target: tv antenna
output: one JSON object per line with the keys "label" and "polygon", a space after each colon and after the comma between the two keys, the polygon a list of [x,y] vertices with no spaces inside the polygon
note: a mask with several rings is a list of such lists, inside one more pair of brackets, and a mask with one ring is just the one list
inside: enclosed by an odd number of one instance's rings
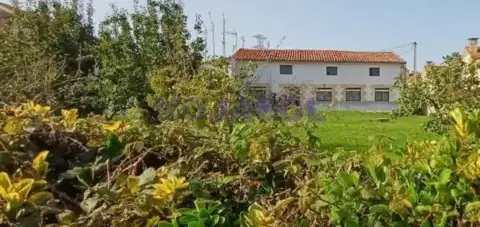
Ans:
{"label": "tv antenna", "polygon": [[204,25],[204,37],[205,45],[204,56],[206,57],[208,53],[208,29],[206,25]]}
{"label": "tv antenna", "polygon": [[226,27],[225,23],[226,25],[225,18],[225,14],[222,13],[223,28],[222,31],[222,44],[223,50],[222,52],[224,57],[226,57],[226,42],[225,38],[226,30],[225,25]]}
{"label": "tv antenna", "polygon": [[242,37],[240,38],[242,41],[242,48],[245,48],[245,44],[244,46],[246,40],[244,36],[240,36]]}
{"label": "tv antenna", "polygon": [[234,43],[233,47],[232,53],[234,53],[238,47],[238,34],[235,30],[234,28],[233,31],[234,32],[227,32],[228,34],[233,36],[235,39],[235,45]]}
{"label": "tv antenna", "polygon": [[261,34],[257,34],[252,37],[257,39],[257,45],[253,47],[255,48],[260,49],[265,49],[264,43],[267,38],[263,35]]}

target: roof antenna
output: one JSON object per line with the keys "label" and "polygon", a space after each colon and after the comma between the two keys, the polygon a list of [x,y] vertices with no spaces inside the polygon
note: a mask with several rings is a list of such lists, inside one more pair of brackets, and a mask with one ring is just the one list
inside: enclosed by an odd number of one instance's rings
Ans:
{"label": "roof antenna", "polygon": [[255,48],[260,49],[265,49],[264,44],[265,40],[267,39],[264,35],[260,34],[255,35],[253,37],[257,39],[257,45],[253,47]]}
{"label": "roof antenna", "polygon": [[245,42],[246,40],[244,36],[240,36],[242,37],[240,38],[242,42],[242,49],[245,48]]}

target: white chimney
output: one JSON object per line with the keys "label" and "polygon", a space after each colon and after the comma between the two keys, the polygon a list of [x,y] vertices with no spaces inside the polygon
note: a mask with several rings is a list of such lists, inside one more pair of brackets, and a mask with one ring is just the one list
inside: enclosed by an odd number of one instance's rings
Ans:
{"label": "white chimney", "polygon": [[477,53],[478,51],[478,38],[470,38],[468,39],[469,41],[469,49],[471,53]]}

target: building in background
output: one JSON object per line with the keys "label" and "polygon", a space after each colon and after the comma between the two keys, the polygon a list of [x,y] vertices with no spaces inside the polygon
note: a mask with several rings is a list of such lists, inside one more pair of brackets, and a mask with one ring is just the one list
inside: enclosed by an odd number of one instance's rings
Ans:
{"label": "building in background", "polygon": [[480,49],[478,46],[478,38],[469,38],[468,41],[469,41],[467,46],[464,47],[463,58],[466,63],[472,63],[480,58]]}
{"label": "building in background", "polygon": [[4,25],[6,23],[10,20],[13,15],[13,7],[12,7],[9,5],[2,3],[0,3],[0,26]]}
{"label": "building in background", "polygon": [[304,102],[309,99],[315,101],[317,107],[321,109],[327,108],[339,110],[384,111],[390,111],[396,108],[396,101],[399,95],[397,90],[393,88],[397,76],[405,76],[406,70],[406,61],[393,52],[370,52],[323,50],[252,49],[240,49],[233,56],[233,68],[237,67],[246,62],[255,62],[259,65],[256,71],[256,76],[249,84],[250,88],[255,91],[258,97],[267,96],[272,93],[293,96]]}

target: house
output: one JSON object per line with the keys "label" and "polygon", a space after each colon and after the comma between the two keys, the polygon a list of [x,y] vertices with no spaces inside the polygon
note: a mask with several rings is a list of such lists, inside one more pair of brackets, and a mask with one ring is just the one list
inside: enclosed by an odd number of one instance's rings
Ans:
{"label": "house", "polygon": [[393,52],[364,52],[356,51],[284,49],[239,49],[232,57],[234,70],[246,62],[258,63],[254,79],[248,84],[258,97],[267,97],[270,93],[292,95],[304,102],[308,100],[315,100],[316,106],[322,109],[327,108],[341,110],[384,111],[390,111],[396,108],[396,101],[399,95],[397,90],[392,87],[397,77],[406,73],[406,61]]}
{"label": "house", "polygon": [[10,20],[13,15],[13,7],[9,5],[2,3],[0,3],[0,26],[1,26],[5,24]]}
{"label": "house", "polygon": [[480,58],[480,49],[478,46],[478,38],[469,38],[468,41],[469,41],[468,45],[464,47],[463,58],[464,61],[469,64],[472,63]]}

